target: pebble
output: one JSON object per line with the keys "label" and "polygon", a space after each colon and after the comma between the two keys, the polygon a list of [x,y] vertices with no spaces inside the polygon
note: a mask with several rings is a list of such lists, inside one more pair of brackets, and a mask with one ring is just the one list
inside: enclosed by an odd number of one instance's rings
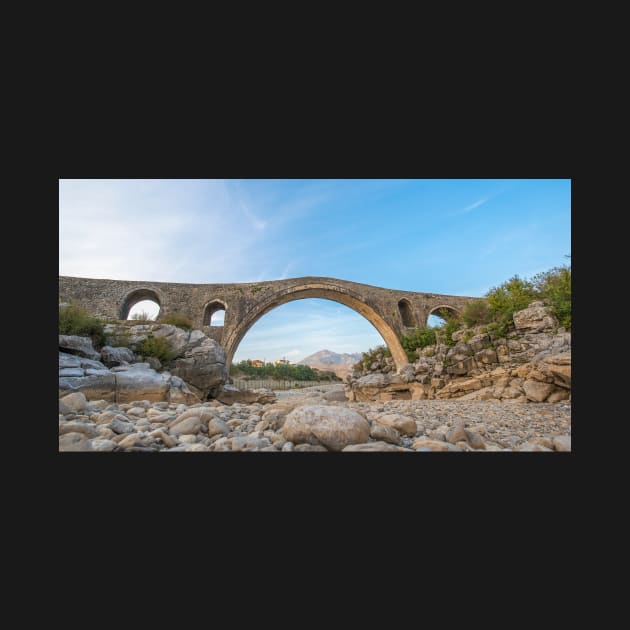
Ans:
{"label": "pebble", "polygon": [[[144,401],[116,404],[84,400],[81,396],[73,394],[59,407],[59,450],[150,452],[242,451],[249,452],[314,452],[326,449],[284,440],[278,416],[285,416],[292,406],[279,411],[279,404],[224,405],[214,400],[195,406]],[[340,390],[340,384],[276,392],[283,405],[299,406],[316,405],[342,406],[357,412],[370,421],[372,434],[365,444],[386,443],[419,452],[503,452],[507,451],[566,452],[571,450],[571,402],[507,404],[495,401],[431,400],[400,400],[372,402],[337,401],[338,396],[323,397],[330,390]],[[195,410],[182,420],[179,415]],[[85,408],[89,415],[79,413]],[[360,450],[370,450],[375,447],[365,447]],[[414,436],[412,422],[416,428]]]}

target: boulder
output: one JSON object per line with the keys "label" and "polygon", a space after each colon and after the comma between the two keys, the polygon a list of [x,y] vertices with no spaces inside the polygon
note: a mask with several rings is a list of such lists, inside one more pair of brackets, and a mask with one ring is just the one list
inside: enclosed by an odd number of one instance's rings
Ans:
{"label": "boulder", "polygon": [[515,327],[517,331],[529,331],[527,332],[541,331],[547,329],[551,329],[558,326],[558,320],[541,301],[534,301],[525,309],[518,311],[513,314],[513,319]]}
{"label": "boulder", "polygon": [[376,440],[387,442],[393,444],[400,444],[401,437],[399,431],[391,426],[386,426],[376,421],[371,424],[370,437]]}
{"label": "boulder", "polygon": [[96,360],[100,359],[100,355],[94,348],[91,338],[87,337],[68,335],[59,335],[59,349],[64,351],[67,353],[90,359]]}
{"label": "boulder", "polygon": [[179,377],[201,392],[202,399],[218,394],[227,379],[226,361],[224,349],[214,340],[207,337],[199,331],[192,331],[191,336],[198,332],[203,338],[200,344],[185,350],[183,357],[175,360],[174,365],[170,370],[173,375]]}
{"label": "boulder", "polygon": [[80,392],[90,399],[103,399],[109,401],[114,401],[116,394],[116,379],[115,375],[108,372],[103,372],[102,374],[79,377],[59,377],[58,385],[61,395],[69,391],[74,392]]}
{"label": "boulder", "polygon": [[571,435],[564,435],[562,436],[555,436],[552,441],[555,450],[562,452],[571,452]]}
{"label": "boulder", "polygon": [[400,414],[385,414],[378,417],[376,421],[386,427],[390,427],[403,434],[404,435],[415,436],[418,428],[414,419]]}
{"label": "boulder", "polygon": [[116,383],[117,401],[120,403],[125,403],[140,399],[144,399],[155,402],[167,400],[167,394],[170,388],[170,380],[169,376],[158,373],[150,368],[141,363],[130,365],[130,369],[116,373]]}
{"label": "boulder", "polygon": [[58,450],[61,452],[75,452],[92,451],[93,449],[89,439],[81,433],[71,432],[59,436],[59,445]]}
{"label": "boulder", "polygon": [[522,386],[528,400],[536,402],[543,402],[555,388],[553,384],[545,383],[533,380],[526,380]]}
{"label": "boulder", "polygon": [[66,368],[79,368],[81,365],[81,359],[74,355],[59,351],[59,369]]}
{"label": "boulder", "polygon": [[413,452],[413,450],[382,441],[378,441],[374,442],[371,442],[359,444],[354,444],[347,446],[342,449],[342,452]]}
{"label": "boulder", "polygon": [[76,413],[81,411],[87,407],[87,400],[85,395],[79,391],[75,393],[71,393],[64,396],[60,399],[60,406],[62,403],[67,411],[61,412],[61,406],[60,409],[60,413]]}
{"label": "boulder", "polygon": [[345,446],[367,442],[369,438],[370,426],[366,419],[355,411],[344,407],[340,407],[317,405],[306,405],[295,409],[287,415],[282,430],[282,435],[286,441],[296,444],[308,443],[312,445],[323,446],[329,450],[341,451]]}
{"label": "boulder", "polygon": [[103,363],[108,367],[128,364],[134,362],[134,353],[129,348],[123,347],[115,347],[107,345],[101,349],[101,358]]}

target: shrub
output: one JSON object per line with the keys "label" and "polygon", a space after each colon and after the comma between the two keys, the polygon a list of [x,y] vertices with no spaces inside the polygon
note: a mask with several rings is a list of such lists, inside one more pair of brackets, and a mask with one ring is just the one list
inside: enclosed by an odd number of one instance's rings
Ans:
{"label": "shrub", "polygon": [[407,356],[408,360],[412,363],[417,359],[417,349],[436,344],[436,329],[427,327],[425,328],[417,328],[409,335],[401,335],[400,340],[403,348]]}
{"label": "shrub", "polygon": [[440,328],[441,338],[442,342],[451,347],[457,344],[452,337],[453,332],[454,332],[460,328],[461,324],[457,319],[454,318],[447,321],[445,325]]}
{"label": "shrub", "polygon": [[469,302],[465,305],[462,316],[463,321],[470,327],[487,324],[491,321],[491,315],[488,302],[484,299],[480,299],[472,302]]}
{"label": "shrub", "polygon": [[559,321],[561,326],[564,326],[567,330],[571,330],[571,267],[557,267],[548,271],[536,275],[533,279],[533,284],[543,300],[545,301]]}
{"label": "shrub", "polygon": [[149,336],[136,345],[136,353],[145,357],[154,357],[164,364],[175,358],[176,354],[171,349],[169,342],[163,337],[157,337]]}
{"label": "shrub", "polygon": [[142,312],[137,312],[132,315],[130,319],[132,320],[141,321],[151,321],[150,317],[148,313],[144,311],[140,311]]}
{"label": "shrub", "polygon": [[533,301],[538,297],[537,292],[532,282],[527,280],[521,279],[516,275],[497,287],[493,288],[487,293],[486,298],[489,307],[489,311],[493,321],[503,324],[508,325],[512,322],[512,316],[514,312],[524,309]]}
{"label": "shrub", "polygon": [[105,343],[104,324],[101,320],[90,315],[86,310],[75,304],[72,304],[59,310],[59,334],[68,335],[86,336],[91,338],[95,347],[100,348]]}
{"label": "shrub", "polygon": [[184,329],[189,330],[193,329],[193,324],[192,320],[188,317],[180,314],[175,313],[159,318],[159,323],[171,325]]}

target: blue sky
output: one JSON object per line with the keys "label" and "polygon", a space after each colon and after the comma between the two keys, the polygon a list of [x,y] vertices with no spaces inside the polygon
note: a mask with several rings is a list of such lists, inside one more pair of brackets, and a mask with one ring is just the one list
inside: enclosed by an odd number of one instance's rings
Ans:
{"label": "blue sky", "polygon": [[[305,276],[327,276],[402,290],[478,296],[516,274],[524,278],[569,262],[564,256],[571,253],[571,180],[515,180],[501,179],[469,180],[275,180],[59,180],[60,224],[59,273],[63,275],[102,278],[200,283],[247,282]],[[361,352],[384,342],[369,322],[346,307],[330,301],[310,299],[284,304],[258,321],[242,341],[234,359],[265,358],[269,361],[285,356],[293,362],[324,348],[339,352]]]}

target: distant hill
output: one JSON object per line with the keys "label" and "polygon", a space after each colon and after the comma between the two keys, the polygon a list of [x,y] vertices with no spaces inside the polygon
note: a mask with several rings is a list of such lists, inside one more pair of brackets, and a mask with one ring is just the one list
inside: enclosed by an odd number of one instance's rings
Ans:
{"label": "distant hill", "polygon": [[299,364],[306,365],[313,368],[332,371],[339,377],[343,379],[352,372],[352,366],[363,358],[361,353],[347,354],[349,353],[340,354],[325,349],[308,356],[297,363]]}

